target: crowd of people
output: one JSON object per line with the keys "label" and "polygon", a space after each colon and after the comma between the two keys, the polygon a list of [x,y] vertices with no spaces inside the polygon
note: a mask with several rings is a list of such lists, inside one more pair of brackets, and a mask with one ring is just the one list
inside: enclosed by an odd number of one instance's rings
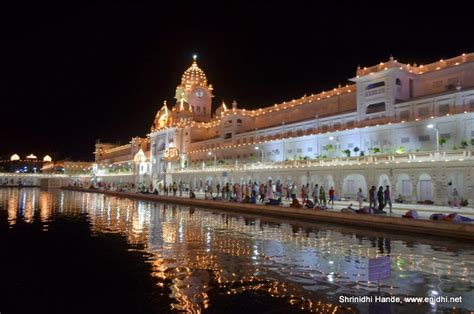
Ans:
{"label": "crowd of people", "polygon": [[[126,192],[135,191],[141,193],[150,193],[160,195],[196,198],[196,193],[204,193],[204,200],[224,200],[242,203],[274,205],[281,206],[283,200],[289,201],[289,206],[296,208],[306,208],[320,210],[333,209],[338,199],[336,189],[332,185],[327,192],[323,185],[315,184],[305,184],[298,187],[296,182],[285,184],[268,180],[268,182],[259,184],[251,181],[247,183],[228,183],[223,184],[208,182],[199,185],[199,189],[193,190],[188,183],[182,182],[160,183],[155,187],[151,184],[140,183],[136,186],[132,183],[121,184],[98,182],[95,186],[100,189]],[[340,210],[343,212],[357,214],[386,214],[385,208],[392,214],[392,199],[390,186],[386,184],[385,188],[373,186],[369,189],[367,196],[360,187],[355,198],[358,204],[358,209],[353,208],[352,203],[347,207]],[[470,218],[451,213],[452,214],[433,214],[429,219],[459,222],[464,221],[470,221]],[[449,200],[451,207],[460,207],[460,197],[455,187]],[[402,217],[407,218],[418,219],[420,215],[414,210],[410,210]],[[406,199],[400,194],[394,201],[398,203],[405,203]],[[363,205],[368,201],[368,206]]]}
{"label": "crowd of people", "polygon": [[32,186],[36,184],[32,181],[34,180],[27,180],[20,178],[16,179],[10,178],[3,178],[2,180],[1,178],[0,184],[3,186],[20,186],[18,187],[27,186]]}

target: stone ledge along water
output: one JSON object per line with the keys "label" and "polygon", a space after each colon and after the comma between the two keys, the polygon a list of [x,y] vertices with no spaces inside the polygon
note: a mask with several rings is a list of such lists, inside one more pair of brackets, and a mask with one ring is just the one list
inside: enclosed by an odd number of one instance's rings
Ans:
{"label": "stone ledge along water", "polygon": [[61,189],[104,194],[113,196],[144,200],[187,205],[206,208],[215,209],[227,210],[245,213],[260,214],[268,215],[286,218],[308,220],[316,222],[327,222],[364,227],[377,228],[385,230],[400,231],[470,240],[474,240],[474,224],[466,223],[456,223],[441,221],[436,221],[417,219],[412,219],[363,214],[350,214],[338,212],[328,211],[265,205],[247,204],[224,201],[195,199],[180,197],[124,192],[108,191],[93,189],[88,189],[69,187],[64,187]]}

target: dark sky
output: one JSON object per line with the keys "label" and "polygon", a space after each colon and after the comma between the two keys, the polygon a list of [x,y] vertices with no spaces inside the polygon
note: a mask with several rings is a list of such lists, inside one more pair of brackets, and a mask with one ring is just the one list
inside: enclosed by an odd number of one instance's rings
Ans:
{"label": "dark sky", "polygon": [[36,1],[32,3],[15,1],[0,8],[1,45],[0,52],[0,156],[7,157],[13,152],[24,154],[32,152],[40,156],[49,153],[56,159],[91,160],[95,140],[128,142],[131,136],[146,136],[155,114],[166,98],[170,102],[184,70],[190,66],[193,53],[199,54],[198,63],[214,87],[214,108],[224,99],[229,102],[236,98],[240,107],[253,108],[269,105],[335,87],[354,76],[357,65],[368,66],[387,60],[391,54],[401,62],[427,63],[474,51],[472,12],[460,2],[448,7],[431,1],[424,4],[404,3],[399,1],[364,4],[359,1],[313,1],[311,5],[296,1],[279,4],[275,1],[261,1],[256,4],[223,1],[212,3],[203,1],[131,2],[127,1],[101,2],[68,0],[59,2]]}

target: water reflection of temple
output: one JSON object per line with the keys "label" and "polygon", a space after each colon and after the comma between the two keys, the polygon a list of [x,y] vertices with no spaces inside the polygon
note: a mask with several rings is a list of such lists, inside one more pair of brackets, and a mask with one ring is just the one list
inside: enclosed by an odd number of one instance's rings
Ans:
{"label": "water reflection of temple", "polygon": [[[474,265],[460,256],[459,267],[452,268],[450,252],[433,259],[433,246],[420,244],[410,247],[399,241],[394,242],[385,237],[360,238],[350,232],[345,234],[330,229],[296,228],[289,224],[235,216],[222,213],[172,205],[153,204],[120,200],[106,197],[105,207],[125,212],[117,215],[129,215],[129,224],[124,226],[121,220],[107,220],[107,225],[99,225],[104,219],[95,218],[94,227],[99,230],[115,230],[126,233],[132,243],[140,239],[146,243],[148,250],[155,255],[153,264],[157,278],[173,278],[172,290],[177,302],[174,306],[178,309],[197,309],[205,307],[210,281],[214,281],[223,286],[232,286],[239,282],[240,288],[228,290],[234,293],[248,289],[264,289],[276,296],[303,295],[305,300],[314,296],[306,292],[324,289],[349,294],[367,293],[376,289],[375,284],[367,281],[368,258],[391,253],[395,277],[384,283],[389,294],[419,295],[423,285],[432,280],[439,281],[435,284],[445,291],[464,290],[472,282],[471,275]],[[273,277],[273,282],[262,284],[261,279],[269,276]],[[456,281],[448,278],[463,278],[464,288]],[[126,206],[117,208],[117,202]],[[406,280],[412,281],[413,285],[407,285]],[[284,281],[296,284],[283,285]],[[93,196],[103,200],[103,196]],[[131,209],[134,214],[127,214]]]}
{"label": "water reflection of temple", "polygon": [[329,312],[337,309],[337,304],[320,295],[356,294],[361,295],[376,290],[375,284],[367,281],[367,259],[390,253],[392,260],[392,278],[383,282],[382,291],[389,294],[404,295],[427,295],[435,290],[441,295],[462,295],[468,301],[472,289],[474,266],[472,250],[467,250],[460,244],[448,242],[449,246],[427,240],[419,243],[406,244],[403,235],[390,237],[384,233],[373,231],[356,231],[343,227],[308,224],[291,224],[279,220],[242,216],[209,210],[128,200],[94,194],[67,192],[50,193],[32,189],[0,191],[0,206],[7,210],[9,223],[14,225],[19,218],[30,224],[35,218],[47,223],[54,213],[87,213],[92,231],[100,234],[106,232],[119,233],[126,237],[129,243],[143,245],[146,253],[151,253],[150,262],[159,285],[171,281],[168,286],[175,301],[173,308],[184,311],[198,311],[208,307],[212,300],[210,294],[218,288],[228,294],[238,294],[244,291],[256,291],[268,293],[272,296],[286,298],[301,307],[319,312]]}
{"label": "water reflection of temple", "polygon": [[41,191],[38,189],[24,188],[26,189],[4,189],[0,190],[0,208],[7,208],[8,223],[12,226],[16,224],[19,219],[27,223],[32,223],[35,218],[34,215],[38,215],[38,219],[42,222],[48,222],[52,214],[53,203],[52,194],[45,191]]}

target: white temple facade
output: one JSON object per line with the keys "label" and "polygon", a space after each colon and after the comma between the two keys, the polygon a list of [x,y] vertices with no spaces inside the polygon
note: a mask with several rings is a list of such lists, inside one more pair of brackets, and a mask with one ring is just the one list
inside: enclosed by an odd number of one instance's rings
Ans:
{"label": "white temple facade", "polygon": [[[187,181],[196,189],[204,182],[227,182],[279,180],[283,182],[293,181],[302,184],[322,183],[335,186],[344,195],[350,197],[359,187],[366,191],[371,185],[388,184],[394,186],[394,194],[402,194],[412,201],[431,200],[443,203],[452,186],[456,185],[463,197],[474,200],[474,179],[472,153],[474,149],[474,52],[424,65],[405,64],[392,59],[370,67],[358,68],[350,84],[300,98],[253,110],[239,108],[236,101],[227,105],[223,103],[213,113],[212,108],[213,89],[195,60],[184,73],[175,93],[175,103],[170,106],[166,103],[159,109],[147,138],[150,150],[143,153],[147,157],[149,182],[154,186],[175,181]],[[96,161],[100,164],[107,156],[107,149],[116,152],[118,147],[108,147]],[[345,162],[350,163],[351,171],[340,169]],[[403,160],[415,161],[419,164],[414,168],[414,162],[404,164]],[[143,165],[143,154],[140,161]]]}

